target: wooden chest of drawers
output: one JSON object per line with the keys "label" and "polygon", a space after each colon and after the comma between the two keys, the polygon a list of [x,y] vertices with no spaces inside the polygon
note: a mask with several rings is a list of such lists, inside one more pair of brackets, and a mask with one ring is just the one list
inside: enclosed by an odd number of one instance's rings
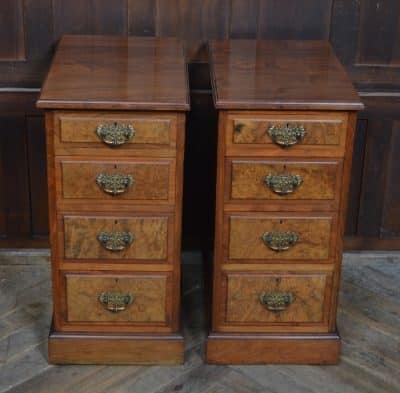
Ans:
{"label": "wooden chest of drawers", "polygon": [[46,118],[52,254],[54,318],[49,338],[49,361],[53,363],[98,363],[167,364],[183,362],[183,339],[179,331],[180,305],[180,247],[185,111],[189,108],[186,67],[180,41],[173,39],[131,38],[96,36],[65,36],[61,40],[37,105],[46,109]]}
{"label": "wooden chest of drawers", "polygon": [[327,42],[226,40],[210,42],[211,77],[215,104],[219,112],[216,219],[213,276],[212,324],[207,345],[207,361],[211,363],[263,364],[270,363],[327,364],[337,362],[340,350],[340,339],[336,326],[336,313],[344,229],[355,126],[356,111],[363,108],[358,96]]}

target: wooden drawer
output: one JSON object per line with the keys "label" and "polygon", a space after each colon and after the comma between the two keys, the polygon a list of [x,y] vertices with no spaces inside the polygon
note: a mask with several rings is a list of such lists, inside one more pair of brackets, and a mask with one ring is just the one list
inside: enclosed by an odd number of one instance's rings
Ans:
{"label": "wooden drawer", "polygon": [[289,213],[284,215],[277,213],[266,214],[260,213],[240,213],[226,217],[226,241],[227,259],[231,262],[255,262],[264,263],[280,261],[285,262],[319,262],[330,262],[334,259],[337,226],[336,217],[328,214],[302,215],[298,213]]}
{"label": "wooden drawer", "polygon": [[146,273],[124,274],[115,273],[107,274],[102,273],[88,274],[78,272],[62,274],[61,279],[65,288],[65,325],[80,325],[79,329],[83,331],[88,330],[95,330],[95,326],[108,325],[107,331],[124,330],[149,330],[152,326],[165,327],[170,324],[171,308],[168,299],[171,294],[171,280],[169,274],[155,273]]}
{"label": "wooden drawer", "polygon": [[[55,135],[54,141],[56,154],[67,154],[74,151],[86,154],[130,155],[145,150],[161,150],[174,150],[176,146],[178,114],[169,113],[161,114],[162,113],[118,112],[56,112],[54,117]],[[118,130],[112,127],[116,125],[123,128],[123,139],[113,138]],[[104,142],[103,138],[110,143],[116,141],[122,145],[112,145]],[[126,135],[131,132],[131,136]]]}
{"label": "wooden drawer", "polygon": [[107,203],[155,204],[173,204],[175,199],[175,159],[148,160],[132,159],[126,161],[106,160],[94,160],[66,158],[56,158],[56,166],[58,183],[57,188],[59,199],[68,202],[76,203],[80,201],[92,206],[94,200]]}
{"label": "wooden drawer", "polygon": [[[308,206],[313,202],[326,202],[328,208],[337,207],[340,197],[340,189],[342,169],[342,160],[327,160],[322,159],[317,161],[306,159],[297,160],[289,159],[276,160],[256,159],[238,159],[227,159],[226,164],[227,180],[226,201],[234,203],[240,202],[251,203],[263,203],[263,210],[269,210],[268,201],[272,200],[282,202],[302,202]],[[294,203],[288,203],[290,207]]]}
{"label": "wooden drawer", "polygon": [[332,272],[321,270],[285,270],[280,268],[268,271],[254,272],[222,272],[222,311],[221,330],[229,331],[258,332],[281,331],[327,331],[328,325],[329,305],[331,300],[332,282]]}
{"label": "wooden drawer", "polygon": [[[227,117],[226,128],[226,143],[228,155],[266,155],[283,156],[289,154],[293,156],[302,156],[306,155],[343,157],[345,149],[348,117],[348,113],[334,112],[236,112],[230,112]],[[281,143],[294,144],[289,146],[277,144]]]}
{"label": "wooden drawer", "polygon": [[172,259],[173,237],[173,218],[169,215],[147,216],[90,216],[66,215],[59,218],[59,228],[64,230],[59,232],[60,252],[66,260],[91,260],[95,262],[108,262],[113,259],[117,262],[166,262]]}

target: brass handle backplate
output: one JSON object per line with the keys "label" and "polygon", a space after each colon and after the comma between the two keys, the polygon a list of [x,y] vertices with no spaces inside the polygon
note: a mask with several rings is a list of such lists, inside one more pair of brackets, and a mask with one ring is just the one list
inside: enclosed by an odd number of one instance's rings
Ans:
{"label": "brass handle backplate", "polygon": [[103,307],[109,311],[114,313],[118,312],[123,311],[133,302],[134,298],[133,294],[127,293],[102,292],[98,298],[99,302],[103,305]]}
{"label": "brass handle backplate", "polygon": [[284,147],[289,147],[294,145],[298,143],[303,140],[306,135],[306,131],[304,126],[300,126],[288,124],[284,125],[275,125],[271,126],[268,130],[268,134],[277,145]]}
{"label": "brass handle backplate", "polygon": [[133,177],[131,175],[117,174],[104,174],[102,173],[96,176],[96,182],[97,184],[105,193],[113,195],[113,196],[121,194],[127,191],[127,189],[133,185],[134,181]]}
{"label": "brass handle backplate", "polygon": [[134,240],[134,235],[130,232],[101,232],[97,235],[97,239],[100,243],[106,250],[115,252],[124,250],[130,246]]}
{"label": "brass handle backplate", "polygon": [[265,184],[275,193],[279,195],[286,195],[292,193],[303,183],[303,179],[300,175],[284,174],[281,175],[277,174],[276,175],[272,174],[268,174],[264,180]]}
{"label": "brass handle backplate", "polygon": [[264,292],[260,294],[259,300],[260,298],[260,303],[264,306],[270,311],[276,312],[283,311],[291,304],[292,304],[294,300],[294,296],[291,292],[286,293],[278,292]]}
{"label": "brass handle backplate", "polygon": [[128,124],[107,124],[105,125],[100,125],[96,128],[96,132],[100,139],[106,144],[112,147],[123,145],[133,138],[135,134],[135,131],[132,125]]}
{"label": "brass handle backplate", "polygon": [[296,232],[292,232],[288,231],[289,232],[265,232],[262,237],[262,239],[267,246],[271,249],[278,252],[286,251],[296,244],[299,238],[299,236]]}

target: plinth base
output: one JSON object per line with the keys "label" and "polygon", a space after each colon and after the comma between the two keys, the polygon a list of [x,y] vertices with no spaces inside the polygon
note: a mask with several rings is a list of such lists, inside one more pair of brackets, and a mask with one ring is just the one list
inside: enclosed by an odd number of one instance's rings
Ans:
{"label": "plinth base", "polygon": [[339,360],[341,341],[339,333],[319,334],[283,335],[237,335],[218,333],[211,333],[208,338],[206,356],[207,362],[211,364],[320,364],[336,364]]}
{"label": "plinth base", "polygon": [[178,334],[164,335],[160,336],[140,335],[89,334],[78,333],[80,334],[60,333],[51,331],[49,335],[48,346],[48,351],[49,363],[56,364],[124,364],[147,365],[166,365],[183,364],[184,358],[184,341],[182,336]]}

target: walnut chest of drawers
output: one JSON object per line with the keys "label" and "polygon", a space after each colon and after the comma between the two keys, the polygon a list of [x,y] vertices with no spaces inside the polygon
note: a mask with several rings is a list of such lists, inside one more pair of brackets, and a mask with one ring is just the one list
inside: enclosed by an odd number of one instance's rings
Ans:
{"label": "walnut chest of drawers", "polygon": [[363,107],[355,90],[329,44],[321,41],[283,41],[219,40],[210,43],[211,78],[215,105],[219,112],[216,217],[213,280],[212,325],[207,344],[207,360],[211,363],[265,364],[270,363],[327,364],[337,362],[340,350],[340,339],[336,326],[336,314],[344,229],[356,117],[356,112]]}
{"label": "walnut chest of drawers", "polygon": [[183,340],[179,329],[181,209],[184,143],[185,112],[189,107],[186,68],[181,43],[174,39],[136,38],[97,36],[64,36],[60,42],[37,105],[46,110],[47,148],[54,314],[52,330],[49,337],[49,361],[53,363],[124,363],[141,364],[183,363]]}

